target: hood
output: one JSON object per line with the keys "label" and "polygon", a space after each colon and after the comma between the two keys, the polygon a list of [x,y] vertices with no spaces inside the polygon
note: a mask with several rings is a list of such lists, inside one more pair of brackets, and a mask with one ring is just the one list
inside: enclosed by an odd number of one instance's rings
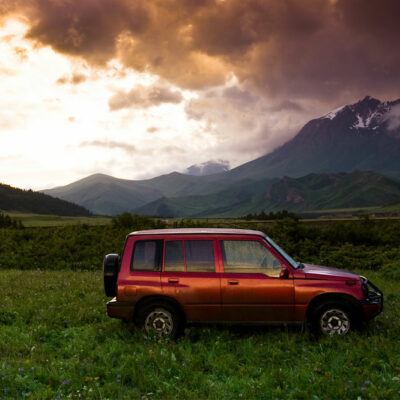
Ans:
{"label": "hood", "polygon": [[301,271],[305,273],[306,278],[313,279],[319,279],[342,280],[356,280],[360,279],[360,276],[352,272],[340,269],[322,266],[313,265],[309,264],[304,264],[305,268]]}

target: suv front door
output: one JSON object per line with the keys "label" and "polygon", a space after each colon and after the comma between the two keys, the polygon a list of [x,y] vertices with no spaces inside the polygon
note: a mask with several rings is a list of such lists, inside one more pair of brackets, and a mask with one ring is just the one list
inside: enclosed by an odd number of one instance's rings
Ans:
{"label": "suv front door", "polygon": [[294,285],[292,276],[281,277],[281,272],[283,268],[287,269],[285,262],[280,256],[261,239],[251,239],[247,238],[237,239],[228,238],[220,241],[221,259],[224,271],[221,275],[222,319],[228,321],[280,322],[293,320],[294,308]]}

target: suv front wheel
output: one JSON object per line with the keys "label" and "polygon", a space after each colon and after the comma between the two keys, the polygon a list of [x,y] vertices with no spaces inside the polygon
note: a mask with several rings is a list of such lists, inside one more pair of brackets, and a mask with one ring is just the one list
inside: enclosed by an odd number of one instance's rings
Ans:
{"label": "suv front wheel", "polygon": [[340,304],[326,304],[318,309],[315,313],[312,322],[312,326],[314,331],[319,334],[326,335],[344,335],[348,334],[353,324],[351,314],[348,309],[344,306]]}

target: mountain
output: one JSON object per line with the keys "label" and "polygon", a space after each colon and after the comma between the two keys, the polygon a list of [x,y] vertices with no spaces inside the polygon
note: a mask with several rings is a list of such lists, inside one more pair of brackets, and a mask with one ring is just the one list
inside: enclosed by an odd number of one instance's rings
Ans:
{"label": "mountain", "polygon": [[293,178],[285,177],[268,187],[262,195],[255,199],[254,203],[258,209],[265,205],[268,210],[278,210],[287,209],[293,211],[302,211],[365,207],[390,205],[400,201],[400,181],[369,171],[355,171],[351,173],[325,174],[312,174],[299,178]]}
{"label": "mountain", "polygon": [[92,214],[89,211],[83,207],[42,193],[29,190],[24,190],[12,187],[4,184],[0,184],[0,210],[7,211],[15,211],[39,214],[51,214],[65,216],[88,216]]}
{"label": "mountain", "polygon": [[305,211],[338,209],[343,208],[356,208],[391,205],[400,202],[400,181],[369,171],[355,171],[351,173],[325,174],[310,174],[300,178],[285,177],[271,181],[267,180],[260,181],[247,187],[239,186],[233,186],[218,193],[202,196],[189,196],[177,198],[161,198],[135,210],[138,214],[175,217],[225,217],[242,216],[251,213],[258,213],[264,210],[269,211],[287,210],[296,212]]}
{"label": "mountain", "polygon": [[95,214],[100,214],[111,215],[118,214],[124,211],[131,211],[133,208],[138,207],[163,195],[156,189],[152,190],[139,182],[119,179],[107,175],[99,174],[95,174],[65,186],[43,191],[46,194],[79,204],[89,209]]}
{"label": "mountain", "polygon": [[[252,185],[266,184],[272,180],[284,177],[298,178],[310,174],[334,174],[359,170],[368,170],[392,177],[400,177],[400,100],[383,102],[368,96],[359,102],[341,107],[319,118],[309,121],[294,138],[272,152],[266,155],[230,170],[208,175],[195,176],[176,172],[145,180],[124,180],[101,174],[96,174],[68,185],[43,191],[47,194],[82,205],[97,214],[115,215],[124,212],[152,210],[157,214],[158,207],[164,208],[166,214],[175,215],[177,206],[182,214],[201,214],[204,210],[202,203],[212,201],[217,214],[225,213],[224,208],[228,207],[226,215],[233,211],[230,196],[235,196],[239,193],[255,192]],[[209,162],[188,168],[197,175],[203,174]],[[256,199],[252,197],[252,203],[248,204],[239,196],[241,204],[240,209],[252,208]],[[178,206],[177,198],[184,198],[180,201]],[[238,213],[239,206],[235,205],[235,209]]]}
{"label": "mountain", "polygon": [[234,182],[228,177],[218,174],[203,176],[193,176],[175,172],[146,180],[137,181],[121,179],[102,174],[95,174],[82,179],[65,186],[57,187],[52,189],[44,190],[43,193],[82,205],[90,210],[95,214],[112,215],[119,214],[126,211],[130,212],[139,207],[163,197],[177,197],[186,195],[190,193],[194,195],[212,193],[230,185]]}
{"label": "mountain", "polygon": [[370,170],[391,176],[400,176],[400,99],[392,102],[383,102],[368,96],[354,104],[341,107],[317,119],[309,121],[294,138],[271,153],[226,172],[238,179],[248,178],[257,179],[287,176],[298,177],[311,173],[340,172],[350,172],[356,170]]}
{"label": "mountain", "polygon": [[178,217],[193,217],[226,216],[244,215],[241,210],[253,209],[252,204],[253,200],[257,195],[261,195],[263,191],[271,182],[271,180],[264,180],[258,182],[248,181],[247,184],[243,182],[231,185],[223,190],[213,193],[201,195],[194,195],[178,197],[163,197],[136,209],[132,212],[144,215]]}

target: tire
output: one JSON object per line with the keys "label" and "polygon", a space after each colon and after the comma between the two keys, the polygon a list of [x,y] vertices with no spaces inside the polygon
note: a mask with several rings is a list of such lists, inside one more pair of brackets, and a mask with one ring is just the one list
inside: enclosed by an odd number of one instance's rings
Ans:
{"label": "tire", "polygon": [[180,335],[183,329],[183,319],[177,309],[173,306],[169,304],[160,302],[161,303],[153,303],[144,306],[139,310],[137,320],[138,324],[146,333],[154,335],[157,337],[168,337],[174,339]]}
{"label": "tire", "polygon": [[312,329],[318,336],[339,335],[343,336],[348,334],[354,327],[354,322],[350,308],[343,304],[331,303],[320,306],[313,314],[311,322]]}

